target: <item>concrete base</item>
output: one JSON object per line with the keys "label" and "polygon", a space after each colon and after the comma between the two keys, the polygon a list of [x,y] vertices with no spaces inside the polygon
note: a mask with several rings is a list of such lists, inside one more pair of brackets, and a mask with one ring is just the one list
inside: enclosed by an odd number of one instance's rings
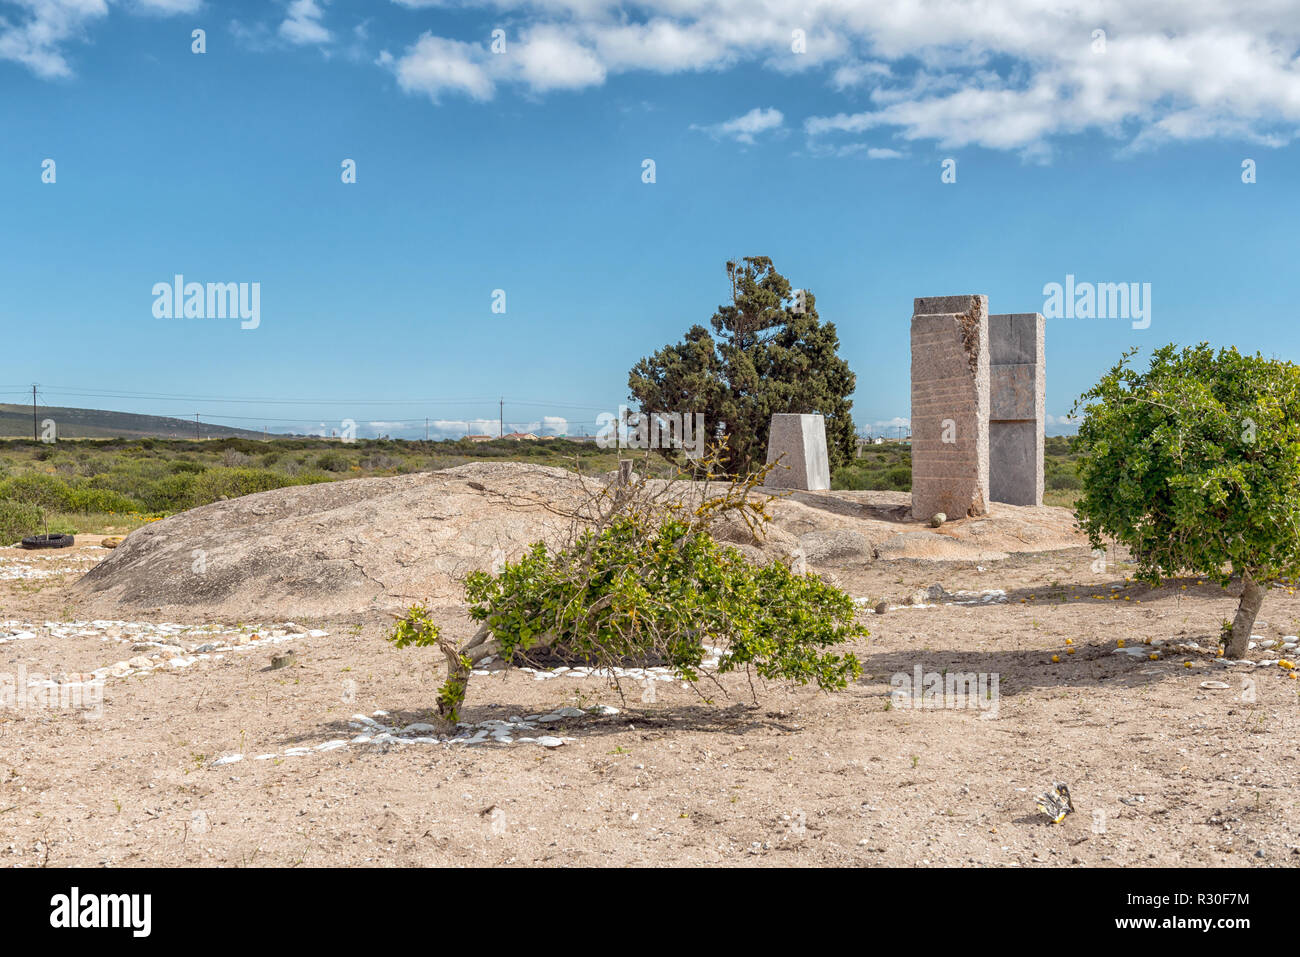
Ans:
{"label": "concrete base", "polygon": [[778,463],[767,476],[764,485],[769,488],[807,490],[830,490],[830,476],[824,420],[822,415],[774,414],[771,419],[767,459],[767,464]]}

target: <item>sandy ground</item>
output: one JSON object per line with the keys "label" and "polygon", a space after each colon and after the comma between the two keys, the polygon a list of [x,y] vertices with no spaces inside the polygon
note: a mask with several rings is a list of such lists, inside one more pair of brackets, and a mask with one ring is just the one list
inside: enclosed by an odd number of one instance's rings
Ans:
{"label": "sandy ground", "polygon": [[[1294,866],[1300,863],[1300,795],[1296,794],[1300,684],[1278,666],[1224,665],[1207,654],[1165,652],[1157,661],[1115,652],[1117,640],[1178,639],[1207,647],[1236,602],[1219,588],[1182,579],[1154,592],[1126,582],[1123,565],[1095,573],[1091,554],[1079,549],[986,563],[878,562],[834,572],[851,595],[893,603],[936,581],[952,592],[1006,590],[1007,602],[895,608],[863,616],[873,636],[858,649],[867,676],[843,694],[766,685],[754,706],[744,677],[728,676],[710,705],[676,682],[624,682],[626,700],[602,677],[538,679],[518,670],[472,680],[465,719],[476,722],[579,708],[585,713],[546,725],[565,745],[350,743],[366,730],[355,714],[397,729],[429,719],[439,663],[428,651],[390,647],[381,620],[298,621],[327,635],[291,634],[272,648],[253,642],[189,663],[106,680],[101,718],[66,708],[0,708],[0,864],[11,865],[827,865],[1205,865]],[[85,673],[134,656],[131,627],[81,629],[70,585],[107,551],[90,536],[49,557],[0,548],[0,672]],[[997,707],[911,709],[890,701],[891,675],[921,671],[998,674]],[[1275,588],[1266,601],[1256,634],[1274,639],[1300,632],[1300,599]],[[1035,809],[1035,797],[1055,781],[1068,782],[1077,811],[1055,826]],[[267,622],[219,622],[213,633],[270,634]],[[269,657],[290,648],[297,662],[272,671]],[[585,714],[594,705],[613,706],[618,714]],[[9,641],[27,624],[34,637]]]}

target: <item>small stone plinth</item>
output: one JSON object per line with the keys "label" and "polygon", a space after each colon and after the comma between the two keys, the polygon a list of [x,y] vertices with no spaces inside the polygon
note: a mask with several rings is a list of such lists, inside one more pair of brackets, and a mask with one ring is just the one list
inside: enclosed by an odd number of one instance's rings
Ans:
{"label": "small stone plinth", "polygon": [[815,491],[831,489],[824,417],[819,414],[774,414],[771,420],[767,458],[767,464],[777,463],[765,478],[765,487]]}

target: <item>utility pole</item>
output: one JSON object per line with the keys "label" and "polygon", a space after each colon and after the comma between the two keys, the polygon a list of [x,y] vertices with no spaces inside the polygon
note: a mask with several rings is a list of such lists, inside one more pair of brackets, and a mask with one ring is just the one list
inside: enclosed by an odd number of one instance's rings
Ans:
{"label": "utility pole", "polygon": [[196,435],[196,441],[200,441],[200,434],[199,413],[195,413]]}
{"label": "utility pole", "polygon": [[429,440],[429,420],[426,416],[425,425],[425,438],[426,444]]}
{"label": "utility pole", "polygon": [[504,406],[504,400],[501,396],[500,405],[499,438],[503,438],[504,434],[504,414],[503,410]]}
{"label": "utility pole", "polygon": [[33,384],[32,390],[33,416],[33,436],[35,441],[39,441],[39,433],[37,417],[37,385]]}

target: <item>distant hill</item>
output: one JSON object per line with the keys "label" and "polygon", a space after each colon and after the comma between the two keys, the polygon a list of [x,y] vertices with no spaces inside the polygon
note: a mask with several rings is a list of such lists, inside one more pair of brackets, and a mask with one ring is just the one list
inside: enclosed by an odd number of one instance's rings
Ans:
{"label": "distant hill", "polygon": [[[37,420],[53,419],[59,438],[167,438],[192,439],[196,437],[196,425],[192,420],[112,411],[37,405]],[[0,404],[0,438],[33,438],[32,406]],[[197,435],[202,438],[242,437],[247,438],[263,438],[263,432],[216,425],[199,422]]]}

